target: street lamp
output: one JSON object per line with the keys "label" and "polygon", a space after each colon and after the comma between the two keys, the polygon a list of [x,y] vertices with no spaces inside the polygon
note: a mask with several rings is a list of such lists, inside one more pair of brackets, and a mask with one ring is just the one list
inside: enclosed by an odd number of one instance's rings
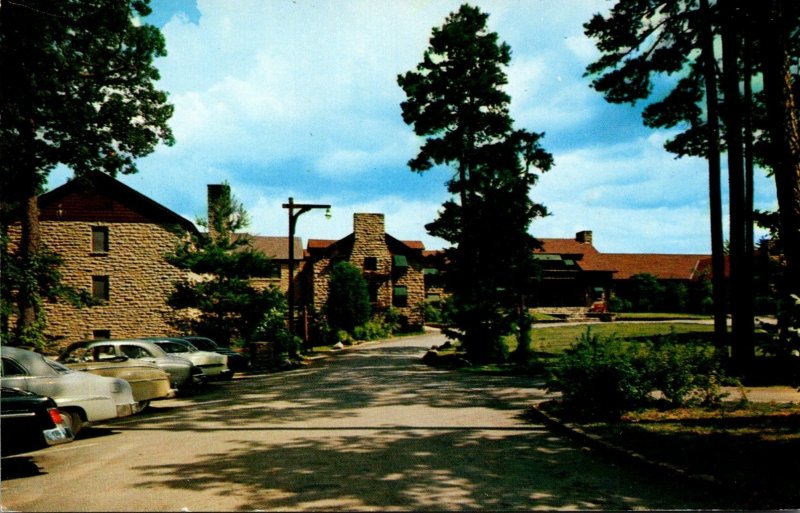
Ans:
{"label": "street lamp", "polygon": [[294,302],[295,304],[294,289],[294,237],[297,218],[304,213],[314,209],[326,209],[325,217],[329,220],[331,216],[330,209],[331,205],[323,204],[306,204],[294,203],[293,197],[288,197],[288,203],[281,205],[288,210],[289,220],[289,271],[288,294],[289,318],[289,332],[293,338],[295,333]]}

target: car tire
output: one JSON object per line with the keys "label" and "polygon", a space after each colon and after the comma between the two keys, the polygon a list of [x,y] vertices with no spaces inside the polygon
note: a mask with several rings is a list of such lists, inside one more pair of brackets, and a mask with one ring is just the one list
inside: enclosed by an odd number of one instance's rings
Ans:
{"label": "car tire", "polygon": [[142,401],[139,401],[136,406],[135,411],[135,413],[139,413],[142,412],[148,408],[150,404],[150,400],[146,400]]}
{"label": "car tire", "polygon": [[81,430],[83,426],[83,421],[81,416],[79,412],[75,410],[61,410],[61,416],[65,426],[69,428],[72,432],[75,437]]}

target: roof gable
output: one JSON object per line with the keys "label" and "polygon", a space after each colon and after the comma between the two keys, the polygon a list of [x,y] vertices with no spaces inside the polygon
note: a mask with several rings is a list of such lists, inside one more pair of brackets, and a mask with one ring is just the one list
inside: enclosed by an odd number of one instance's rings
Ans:
{"label": "roof gable", "polygon": [[65,184],[39,196],[38,201],[40,212],[40,219],[44,221],[66,221],[152,223],[167,225],[177,225],[190,232],[197,233],[197,229],[192,222],[119,181],[101,172],[91,172],[83,176],[74,178]]}

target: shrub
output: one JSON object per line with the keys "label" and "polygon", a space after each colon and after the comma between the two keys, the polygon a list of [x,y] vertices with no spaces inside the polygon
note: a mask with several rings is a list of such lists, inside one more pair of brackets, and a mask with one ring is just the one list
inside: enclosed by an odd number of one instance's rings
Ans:
{"label": "shrub", "polygon": [[684,344],[676,343],[674,335],[657,338],[655,343],[650,345],[647,361],[647,371],[652,377],[654,389],[661,391],[665,399],[675,406],[682,406],[692,403],[713,404],[720,400],[720,382],[723,378],[719,360],[715,355],[714,348],[710,345],[691,342]]}
{"label": "shrub", "polygon": [[566,351],[556,366],[548,383],[548,389],[562,392],[562,400],[565,410],[580,418],[617,418],[624,412],[636,409],[644,405],[652,388],[643,371],[644,359],[635,346],[631,348],[618,339],[612,337],[602,340],[588,329],[575,345]]}
{"label": "shrub", "polygon": [[561,392],[564,411],[577,417],[587,419],[613,419],[654,402],[653,392],[659,391],[671,406],[682,406],[691,403],[713,404],[721,398],[719,386],[723,378],[719,362],[712,346],[694,342],[677,344],[673,335],[650,341],[626,342],[613,337],[602,340],[588,329],[575,345],[566,351],[553,370],[547,387]]}

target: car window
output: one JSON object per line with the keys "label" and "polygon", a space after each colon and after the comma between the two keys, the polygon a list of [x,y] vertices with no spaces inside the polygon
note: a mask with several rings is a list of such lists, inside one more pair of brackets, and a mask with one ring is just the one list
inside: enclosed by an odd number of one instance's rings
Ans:
{"label": "car window", "polygon": [[116,358],[116,353],[114,345],[99,345],[93,347],[92,351],[93,361],[99,361],[110,360]]}
{"label": "car window", "polygon": [[123,354],[129,358],[150,358],[154,357],[148,349],[139,346],[133,345],[122,345],[120,348]]}
{"label": "car window", "polygon": [[85,347],[78,347],[65,354],[62,361],[66,363],[76,363],[84,361],[91,361],[91,351]]}
{"label": "car window", "polygon": [[157,345],[162,348],[165,352],[170,353],[184,353],[189,352],[188,348],[180,344],[173,342],[156,342]]}
{"label": "car window", "polygon": [[0,376],[5,377],[15,377],[24,376],[28,374],[18,363],[14,361],[9,358],[3,357],[2,360],[2,373]]}

